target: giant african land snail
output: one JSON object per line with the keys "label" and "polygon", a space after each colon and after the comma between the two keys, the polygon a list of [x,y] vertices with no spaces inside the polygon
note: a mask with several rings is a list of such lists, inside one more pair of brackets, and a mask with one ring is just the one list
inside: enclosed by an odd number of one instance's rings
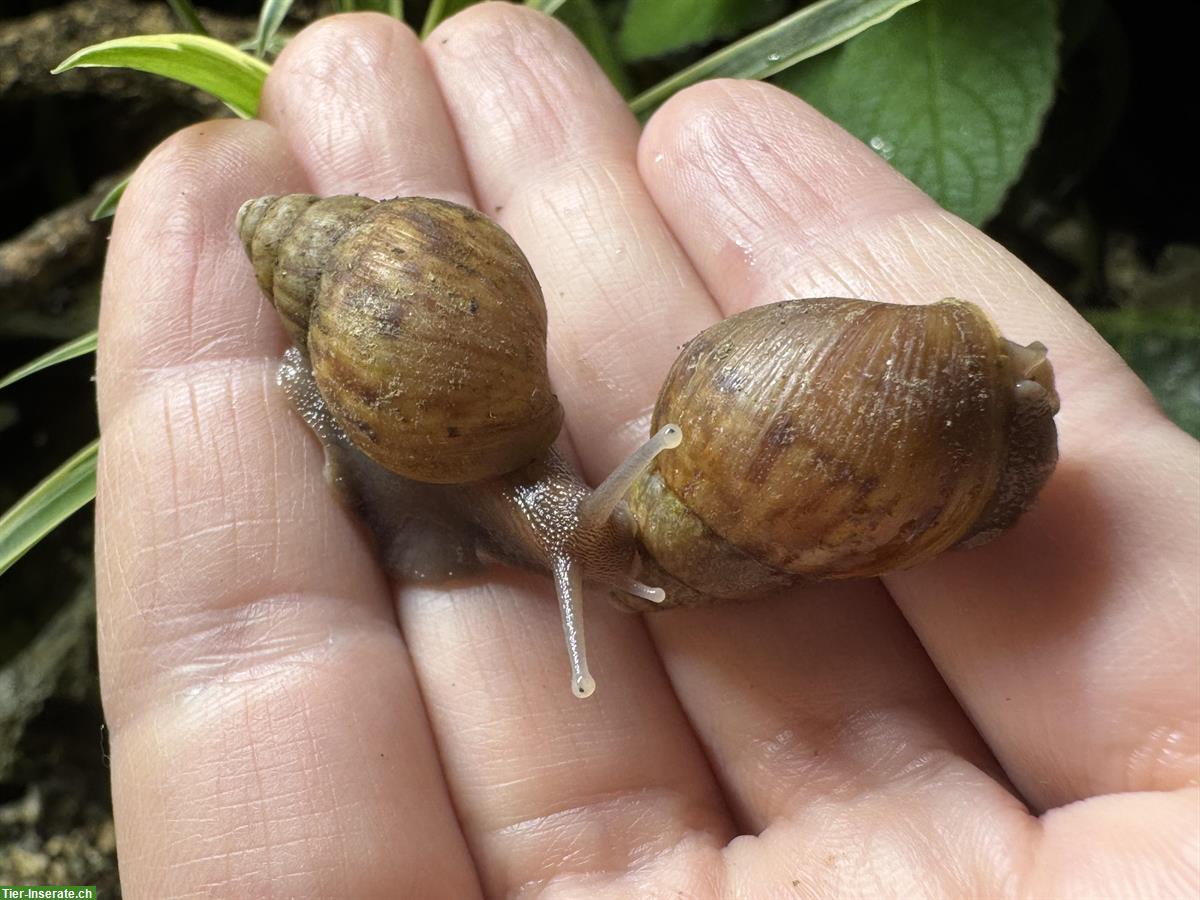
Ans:
{"label": "giant african land snail", "polygon": [[259,280],[295,343],[281,366],[280,382],[326,446],[329,473],[371,528],[388,568],[402,577],[439,579],[476,571],[490,559],[544,571],[555,579],[577,697],[591,694],[580,609],[584,580],[607,586],[633,608],[712,602],[754,595],[800,580],[865,577],[918,564],[953,546],[979,544],[1010,525],[1029,506],[1055,466],[1058,400],[1044,346],[1006,341],[977,306],[957,300],[910,306],[831,298],[786,301],[749,310],[709,328],[685,346],[663,386],[653,418],[654,435],[593,492],[552,448],[564,415],[550,387],[545,357],[547,317],[539,286],[524,255],[504,231],[478,212],[444,201],[408,197],[379,203],[365,198],[291,195],[251,200],[240,209],[237,226]]}

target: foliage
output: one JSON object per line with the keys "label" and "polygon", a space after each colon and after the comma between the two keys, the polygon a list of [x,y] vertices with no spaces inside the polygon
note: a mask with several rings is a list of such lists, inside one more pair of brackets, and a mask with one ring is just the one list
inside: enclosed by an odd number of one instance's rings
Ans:
{"label": "foliage", "polygon": [[1057,70],[1056,8],[1052,0],[1010,0],[1003,4],[954,0],[925,0],[872,31],[779,77],[776,82],[801,96],[856,135],[947,208],[978,225],[996,213],[1008,188],[1015,182],[1035,141],[1051,101]]}
{"label": "foliage", "polygon": [[787,11],[787,4],[779,0],[768,0],[758,3],[746,3],[741,0],[630,0],[618,38],[621,54],[630,61],[659,56],[693,45],[706,43],[717,38],[727,38],[780,17]]}
{"label": "foliage", "polygon": [[261,59],[266,56],[274,38],[290,9],[292,5],[292,0],[264,0],[260,12],[258,25],[253,44],[254,54]]}
{"label": "foliage", "polygon": [[43,537],[71,515],[92,500],[95,495],[95,479],[98,439],[86,446],[48,476],[0,518],[0,575]]}
{"label": "foliage", "polygon": [[646,91],[632,101],[631,106],[636,113],[645,114],[679,90],[703,80],[722,77],[760,79],[767,78],[817,54],[836,46],[879,24],[916,0],[821,0],[701,60]]}
{"label": "foliage", "polygon": [[6,376],[0,379],[0,389],[7,387],[19,380],[45,368],[94,351],[97,345],[97,331],[92,331],[60,346],[12,372]]}
{"label": "foliage", "polygon": [[96,221],[113,216],[116,208],[128,185],[130,179],[128,176],[119,181],[108,193],[95,208],[90,216],[91,221]]}
{"label": "foliage", "polygon": [[1127,308],[1089,311],[1088,320],[1120,354],[1146,383],[1167,415],[1193,436],[1200,438],[1200,312],[1181,308],[1162,310]]}
{"label": "foliage", "polygon": [[332,5],[335,12],[373,11],[383,13],[398,18],[403,18],[404,8],[402,0],[333,0]]}
{"label": "foliage", "polygon": [[208,32],[190,0],[166,0],[170,7],[182,26],[190,33],[208,36]]}
{"label": "foliage", "polygon": [[561,21],[572,29],[622,95],[628,98],[633,90],[632,83],[615,43],[611,29],[607,25],[595,0],[570,0],[570,2],[541,5],[552,5]]}
{"label": "foliage", "polygon": [[260,94],[269,68],[265,63],[225,43],[209,37],[191,34],[174,34],[129,37],[109,41],[81,49],[53,70],[56,75],[78,67],[123,67],[166,76],[206,91],[223,101],[234,112],[245,119],[257,115]]}

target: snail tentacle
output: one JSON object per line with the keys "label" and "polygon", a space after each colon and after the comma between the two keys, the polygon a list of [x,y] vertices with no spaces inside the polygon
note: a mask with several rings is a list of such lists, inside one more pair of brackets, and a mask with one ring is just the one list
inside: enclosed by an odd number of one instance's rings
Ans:
{"label": "snail tentacle", "polygon": [[664,450],[678,447],[682,441],[682,430],[677,424],[666,424],[613,470],[606,479],[585,498],[580,505],[580,517],[585,527],[595,527],[609,518],[639,479],[649,471],[656,457]]}
{"label": "snail tentacle", "polygon": [[656,604],[662,604],[666,599],[666,593],[664,589],[648,585],[630,576],[616,579],[613,587],[632,595]]}
{"label": "snail tentacle", "polygon": [[583,582],[582,567],[579,561],[568,557],[559,557],[554,560],[553,571],[572,676],[572,693],[581,699],[591,696],[595,689],[595,682],[588,669],[582,607]]}

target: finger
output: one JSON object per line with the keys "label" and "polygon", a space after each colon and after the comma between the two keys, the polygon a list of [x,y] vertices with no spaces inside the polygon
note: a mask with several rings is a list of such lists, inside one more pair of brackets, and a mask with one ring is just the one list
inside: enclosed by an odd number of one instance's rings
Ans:
{"label": "finger", "polygon": [[1049,344],[1064,404],[1059,421],[1061,464],[1036,508],[1013,533],[985,549],[954,555],[887,582],[934,661],[1019,787],[1037,806],[1051,805],[1101,792],[1170,786],[1184,778],[1196,759],[1197,645],[1196,571],[1187,544],[1197,530],[1195,444],[1161,419],[1144,390],[1107,345],[1045,285],[995,244],[937,207],[867,149],[792,96],[768,86],[723,82],[689,91],[662,109],[647,130],[640,150],[642,170],[656,201],[716,298],[730,311],[784,297],[838,295],[911,302],[954,296],[976,300],[994,315],[1003,331],[1022,342],[1038,338]]}
{"label": "finger", "polygon": [[[466,155],[482,208],[514,235],[536,270],[549,307],[552,381],[568,413],[568,425],[586,473],[594,481],[603,478],[647,433],[647,416],[678,346],[719,318],[709,295],[670,234],[641,183],[636,167],[637,127],[625,104],[587,53],[563,26],[530,13],[494,4],[462,16],[429,41],[430,53]],[[494,40],[498,49],[481,58],[470,54]],[[553,63],[532,56],[547,50]]]}
{"label": "finger", "polygon": [[368,13],[329,17],[300,32],[280,56],[265,87],[260,115],[281,130],[317,194],[358,193],[378,199],[402,196],[431,196],[473,206],[465,166],[438,90],[416,35],[393,17]]}
{"label": "finger", "polygon": [[771,599],[705,609],[671,611],[650,618],[653,633],[673,681],[723,783],[743,830],[756,835],[778,820],[801,821],[833,796],[861,803],[901,782],[910,786],[949,774],[978,788],[977,802],[1004,795],[1004,789],[988,778],[1003,778],[881,585],[872,582],[791,591]]}
{"label": "finger", "polygon": [[[539,582],[539,602],[481,589],[450,618],[444,602],[423,593],[401,610],[405,633],[423,668],[423,684],[434,722],[456,741],[443,745],[447,774],[490,892],[501,893],[524,883],[644,864],[670,847],[709,848],[725,839],[729,826],[707,766],[665,679],[640,622],[592,600],[586,610],[589,649],[598,685],[596,696],[578,703],[567,692],[559,618]],[[575,442],[590,471],[597,471],[630,449],[631,435],[615,438],[612,433],[635,419],[641,439],[653,393],[650,372],[667,367],[661,349],[712,318],[712,304],[674,245],[638,182],[634,161],[636,128],[626,108],[582,47],[556,22],[506,3],[475,7],[441,26],[426,43],[482,207],[509,230],[532,262],[549,304],[552,374]],[[644,307],[633,290],[661,299]]]}
{"label": "finger", "polygon": [[383,586],[363,542],[322,484],[320,452],[273,385],[274,357],[282,345],[281,331],[258,292],[232,226],[237,208],[248,197],[305,188],[302,174],[275,132],[261,123],[219,122],[195,126],[168,140],[138,168],[117,214],[104,283],[98,380],[102,427],[97,506],[97,579],[102,690],[111,736],[113,789],[125,893],[132,898],[192,894],[234,884],[250,896],[283,892],[385,894],[399,884],[425,885],[424,894],[455,884],[466,897],[477,888],[442,782],[414,680]]}

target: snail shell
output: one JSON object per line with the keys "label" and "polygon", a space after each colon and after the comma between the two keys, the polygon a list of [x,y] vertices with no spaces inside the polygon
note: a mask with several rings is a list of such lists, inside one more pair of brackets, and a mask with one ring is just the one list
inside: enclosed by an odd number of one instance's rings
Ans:
{"label": "snail shell", "polygon": [[678,422],[687,438],[678,450],[661,456],[630,499],[644,549],[670,577],[661,579],[673,599],[732,596],[785,583],[791,575],[812,579],[865,577],[917,565],[956,545],[982,542],[1012,524],[1031,503],[1053,469],[1057,456],[1053,416],[1059,408],[1051,369],[1040,344],[1025,348],[1004,339],[977,305],[955,299],[915,306],[831,298],[787,301],[747,310],[711,327],[686,345],[662,386],[653,423]]}
{"label": "snail shell", "polygon": [[524,255],[508,235],[486,217],[456,204],[425,198],[403,198],[381,202],[348,196],[319,199],[308,194],[261,198],[242,207],[237,227],[252,261],[259,284],[275,304],[293,340],[307,352],[324,404],[357,447],[386,469],[415,480],[438,483],[475,481],[511,471],[541,456],[556,438],[564,415],[549,385],[546,357],[546,314],[540,288]]}

